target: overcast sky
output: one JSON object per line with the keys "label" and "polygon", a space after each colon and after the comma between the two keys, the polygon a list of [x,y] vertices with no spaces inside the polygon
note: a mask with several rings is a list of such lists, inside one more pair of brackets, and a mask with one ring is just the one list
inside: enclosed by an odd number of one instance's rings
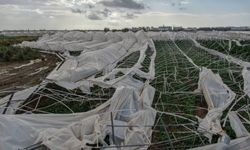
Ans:
{"label": "overcast sky", "polygon": [[182,26],[186,27],[191,26],[250,26],[250,0],[0,0],[0,30],[7,29],[103,29],[104,27],[115,28],[119,28],[137,26],[148,26],[171,25]]}

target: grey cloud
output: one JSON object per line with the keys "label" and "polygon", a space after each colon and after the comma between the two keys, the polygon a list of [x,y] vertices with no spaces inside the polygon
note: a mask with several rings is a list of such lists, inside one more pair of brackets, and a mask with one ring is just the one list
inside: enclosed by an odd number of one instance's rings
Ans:
{"label": "grey cloud", "polygon": [[103,4],[104,6],[111,7],[118,7],[132,9],[145,9],[145,7],[143,3],[140,3],[133,0],[108,0],[110,1],[105,0],[99,3]]}
{"label": "grey cloud", "polygon": [[90,4],[88,4],[88,7],[91,9],[95,7],[94,5]]}
{"label": "grey cloud", "polygon": [[73,13],[80,14],[86,14],[87,12],[88,11],[83,9],[77,8],[71,8],[71,12]]}
{"label": "grey cloud", "polygon": [[117,22],[108,22],[108,25],[115,27],[117,27],[121,25]]}
{"label": "grey cloud", "polygon": [[80,14],[86,12],[81,10],[82,9],[75,8],[71,8],[71,12],[74,13],[79,13]]}
{"label": "grey cloud", "polygon": [[0,5],[43,5],[48,2],[50,2],[50,0],[1,0],[0,3]]}
{"label": "grey cloud", "polygon": [[126,13],[125,17],[124,15],[123,17],[127,19],[133,19],[137,17],[138,16],[136,16],[132,13]]}
{"label": "grey cloud", "polygon": [[179,7],[179,10],[184,11],[182,10],[187,10],[187,8],[185,7]]}
{"label": "grey cloud", "polygon": [[88,19],[93,20],[102,20],[108,17],[112,14],[112,11],[106,8],[105,9],[98,11],[100,10],[93,10],[88,13],[87,11],[87,15],[86,15]]}
{"label": "grey cloud", "polygon": [[[36,13],[39,11],[34,11],[38,9],[39,10],[45,14],[50,15],[56,15],[65,14],[65,12],[70,10],[71,9],[64,7],[66,6],[59,5],[61,4],[57,1],[59,0],[0,0],[0,6],[5,7],[11,7],[12,11],[15,12],[21,13],[28,12],[32,12]],[[49,4],[53,4],[54,5],[49,5]]]}
{"label": "grey cloud", "polygon": [[104,10],[99,13],[102,13],[104,17],[107,17],[111,15],[112,13],[112,11],[106,8]]}
{"label": "grey cloud", "polygon": [[102,20],[102,19],[99,15],[95,13],[90,13],[92,14],[88,14],[87,17],[88,19],[93,20]]}
{"label": "grey cloud", "polygon": [[187,9],[186,5],[189,4],[189,0],[177,0],[173,1],[173,0],[169,2],[171,2],[171,6],[174,7],[175,7],[181,11],[187,10]]}
{"label": "grey cloud", "polygon": [[95,5],[89,3],[86,3],[82,4],[78,4],[80,5],[76,4],[75,4],[70,8],[72,13],[84,14],[88,12],[87,11],[91,10],[92,12],[92,10],[95,11],[94,8],[95,10]]}

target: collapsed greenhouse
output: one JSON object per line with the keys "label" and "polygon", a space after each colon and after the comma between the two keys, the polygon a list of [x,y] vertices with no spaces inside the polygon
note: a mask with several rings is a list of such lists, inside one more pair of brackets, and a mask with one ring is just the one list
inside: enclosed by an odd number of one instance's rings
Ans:
{"label": "collapsed greenhouse", "polygon": [[38,85],[8,95],[0,99],[0,149],[12,150],[21,149],[25,150],[46,149],[56,150],[107,149],[215,149],[249,149],[250,131],[249,99],[250,95],[250,34],[223,32],[199,32],[195,33],[179,32],[146,32],[140,31],[136,33],[128,32],[89,32],[71,31],[69,32],[61,32],[51,35],[44,35],[36,42],[24,42],[16,46],[36,48],[42,52],[55,54],[62,60],[43,82]]}

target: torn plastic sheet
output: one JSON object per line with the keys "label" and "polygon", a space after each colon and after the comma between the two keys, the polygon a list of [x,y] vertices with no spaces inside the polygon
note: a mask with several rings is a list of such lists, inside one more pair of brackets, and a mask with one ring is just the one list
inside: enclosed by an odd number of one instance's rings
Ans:
{"label": "torn plastic sheet", "polygon": [[[116,87],[116,92],[110,100],[94,110],[85,113],[66,115],[55,115],[51,114],[47,115],[17,115],[1,117],[2,122],[18,122],[14,129],[23,128],[25,133],[32,133],[32,135],[25,135],[20,144],[24,147],[41,142],[52,149],[77,149],[83,147],[86,149],[91,148],[87,143],[92,144],[99,144],[105,147],[109,148],[117,144],[126,145],[145,145],[145,147],[133,147],[133,149],[146,149],[150,141],[152,129],[144,125],[154,125],[155,112],[149,109],[152,102],[146,99],[153,99],[154,92],[154,88],[146,85],[154,79],[155,73],[154,61],[156,53],[153,41],[149,37],[154,36],[160,40],[187,39],[211,38],[217,35],[222,38],[228,38],[230,34],[218,33],[210,33],[212,34],[198,32],[197,35],[192,33],[188,34],[181,32],[149,33],[139,32],[135,34],[130,32],[128,33],[86,33],[75,31],[70,32],[63,32],[50,36],[48,35],[41,38],[36,42],[23,43],[22,46],[26,45],[32,47],[53,51],[60,51],[65,52],[66,57],[64,63],[50,74],[47,79],[60,86],[70,90],[79,88],[85,93],[91,92],[90,87],[95,84],[101,87]],[[225,139],[225,134],[220,125],[221,112],[229,106],[235,95],[222,81],[218,75],[213,74],[211,70],[203,69],[199,84],[199,88],[203,93],[209,107],[209,111],[206,117],[200,120],[199,131],[209,138],[214,134],[220,134]],[[136,51],[140,51],[140,56],[136,64],[130,68],[116,68],[116,64],[125,57]],[[142,63],[146,56],[146,50],[149,47],[153,53],[150,57],[151,60],[149,68],[149,72],[142,72]],[[110,112],[113,112],[114,118],[114,122],[115,140],[112,139],[112,129],[111,125]],[[80,56],[74,57],[66,54],[70,51],[82,51]],[[104,139],[108,134],[111,144],[110,146]],[[4,139],[1,146],[6,146],[9,141]],[[116,73],[123,72],[123,75],[116,78]],[[237,120],[234,116],[229,116],[230,121]],[[4,134],[10,135],[15,133],[8,134],[12,131],[4,131]],[[139,76],[140,79],[134,79],[134,75]],[[243,65],[240,61],[236,63]],[[121,53],[116,52],[121,49]],[[6,127],[6,123],[1,124]],[[15,143],[19,144],[19,140]],[[100,78],[99,74],[103,75]],[[21,132],[21,130],[15,130]]]}
{"label": "torn plastic sheet", "polygon": [[[130,86],[136,88],[139,92],[143,86],[143,82],[137,80],[132,77],[135,73],[136,74],[146,79],[152,80],[155,74],[154,71],[154,60],[156,55],[156,51],[152,40],[147,37],[144,32],[139,32],[135,34],[130,32],[126,33],[116,33],[106,35],[112,38],[118,36],[125,39],[121,42],[112,44],[106,48],[96,51],[85,53],[77,57],[65,57],[66,61],[63,64],[56,68],[48,75],[47,80],[51,81],[55,83],[60,86],[70,90],[78,88],[82,90],[82,92],[86,93],[90,93],[90,87],[95,83],[101,85],[104,87],[114,87],[116,88],[120,86]],[[135,66],[128,71],[125,76],[119,79],[110,81],[110,82],[102,80],[92,80],[95,75],[101,71],[102,71],[106,74],[110,72],[116,65],[122,59],[130,54],[135,51],[140,51],[140,57],[138,61]],[[139,70],[142,66],[141,64],[146,56],[145,52],[149,46],[153,52],[148,73],[145,73]],[[58,38],[53,39],[53,37],[60,36],[64,36],[61,32],[60,34],[52,35],[51,37],[53,41]],[[39,39],[42,41],[46,41],[47,36],[44,38]],[[20,101],[20,103],[25,100]]]}
{"label": "torn plastic sheet", "polygon": [[244,67],[243,72],[242,70],[242,74],[244,81],[244,90],[245,94],[247,94],[249,98],[250,96],[250,73],[249,69],[250,67]]}
{"label": "torn plastic sheet", "polygon": [[148,32],[148,36],[154,40],[170,40],[174,37],[178,37],[178,39],[189,39],[189,38],[206,40],[211,39],[217,39],[234,40],[236,39],[249,40],[250,38],[249,34],[241,33],[226,32],[216,31],[212,31],[206,32],[206,31],[188,32],[183,31],[177,32],[172,32],[169,31],[165,32]]}
{"label": "torn plastic sheet", "polygon": [[[119,50],[118,43],[105,49],[92,52],[89,52],[82,54],[76,58],[67,59],[65,63],[57,70],[54,70],[46,79],[57,81],[57,83],[67,82],[72,84],[76,82],[80,86],[79,82],[84,79],[92,82],[100,84],[106,87],[111,87],[111,86],[115,87],[124,86],[130,86],[135,87],[140,90],[143,85],[143,83],[130,77],[136,74],[146,79],[153,80],[155,73],[154,66],[154,62],[156,54],[156,51],[152,40],[143,40],[139,38],[146,38],[143,32],[139,32],[136,36],[141,43],[141,45],[137,43],[134,44],[135,40],[124,40],[122,43],[121,41],[122,47],[120,50],[125,52],[117,53],[117,50]],[[112,80],[110,77],[115,76],[119,69],[115,71],[114,67],[115,67],[117,62],[118,62],[130,54],[135,51],[140,51],[140,57],[136,64],[132,68],[128,68],[124,73],[125,68],[121,71],[126,75],[118,79]],[[148,73],[145,73],[140,70],[139,69],[143,66],[141,65],[144,60],[146,56],[146,51],[149,47],[153,53],[150,57],[151,59]],[[103,71],[106,75],[98,79],[94,79],[92,76],[101,71]],[[105,66],[105,64],[114,64],[109,66]],[[108,77],[111,81],[105,81]],[[66,83],[61,86],[65,87]],[[109,57],[113,55],[115,58]],[[88,87],[84,86],[85,90]],[[127,48],[124,49],[125,44]]]}
{"label": "torn plastic sheet", "polygon": [[[228,32],[215,32],[217,31],[209,32],[203,32],[197,31],[199,32],[190,32],[192,33],[184,32],[148,32],[148,36],[155,40],[161,40],[166,41],[175,39],[178,40],[185,40],[192,39],[196,46],[213,55],[219,57],[228,61],[228,62],[236,64],[240,66],[244,67],[243,73],[244,83],[244,92],[249,95],[249,87],[248,83],[249,79],[249,71],[245,68],[249,68],[249,62],[246,62],[228,55],[223,54],[215,50],[204,48],[195,40],[200,39],[205,40],[212,39],[216,39],[235,40],[233,39],[249,40],[250,36],[245,34],[232,33]],[[228,141],[227,139],[229,138],[224,131],[222,131],[220,123],[220,118],[222,114],[224,108],[221,108],[221,106],[224,107],[223,104],[226,108],[231,103],[229,99],[229,101],[225,101],[220,104],[216,100],[214,105],[213,102],[208,102],[210,109],[207,115],[203,120],[199,118],[200,124],[199,129],[204,131],[203,134],[209,138],[214,134],[220,134],[225,141],[220,144],[214,144],[217,146],[209,146],[197,148],[198,149],[230,149],[230,146],[227,145]],[[245,128],[242,123],[239,119],[237,115],[232,115],[230,111],[229,115],[230,123],[233,129],[236,133],[238,138],[239,137],[247,136],[248,134],[247,130],[243,129]],[[244,149],[244,147],[238,145],[235,149]],[[218,108],[213,108],[213,105],[220,107]],[[239,45],[241,43],[235,43]],[[205,128],[207,129],[203,129],[203,125]],[[208,128],[212,126],[212,129]],[[224,147],[220,145],[226,145]],[[249,149],[247,146],[245,149]]]}
{"label": "torn plastic sheet", "polygon": [[[28,47],[46,50],[55,51],[66,51],[67,49],[69,50],[74,48],[74,46],[78,44],[79,43],[84,43],[92,41],[92,44],[93,43],[98,43],[100,39],[102,41],[104,41],[105,40],[102,33],[97,33],[87,32],[89,33],[74,31],[73,31],[66,33],[63,32],[59,32],[50,36],[48,35],[44,35],[43,37],[39,38],[39,40],[35,42],[26,42],[26,41],[21,44],[17,45],[23,47]],[[79,48],[83,50],[83,47],[81,47]],[[94,42],[93,41],[94,39],[96,41]]]}
{"label": "torn plastic sheet", "polygon": [[84,53],[76,58],[77,59],[73,58],[72,59],[66,60],[66,62],[59,70],[55,71],[54,70],[52,75],[51,73],[48,78],[52,80],[61,80],[75,82],[85,78],[89,77],[106,68],[110,66],[111,65],[115,66],[116,63],[125,56],[130,47],[134,44],[135,41],[127,40],[123,41],[116,44],[113,44],[108,47],[97,51],[93,51]]}
{"label": "torn plastic sheet", "polygon": [[219,74],[215,74],[209,69],[203,67],[201,73],[200,72],[199,86],[199,90],[201,90],[204,95],[206,101],[208,105],[208,109],[210,110],[214,108],[220,108],[223,110],[225,110],[231,103],[234,99],[235,97],[235,93],[225,84],[223,82]]}
{"label": "torn plastic sheet", "polygon": [[27,89],[20,91],[17,92],[7,96],[1,99],[0,100],[0,113],[3,114],[3,113],[6,114],[13,114],[16,110],[16,109],[24,100],[28,99],[31,94],[43,86],[33,86],[35,87],[31,87]]}
{"label": "torn plastic sheet", "polygon": [[190,150],[249,150],[250,148],[250,136],[246,136],[248,137],[238,138],[234,140],[231,140],[230,144],[226,144],[222,142],[221,143],[213,144],[209,145],[196,148]]}
{"label": "torn plastic sheet", "polygon": [[229,118],[230,124],[235,133],[237,138],[243,137],[250,136],[249,132],[246,129],[239,118],[237,114],[237,112],[232,111],[230,112],[229,113]]}
{"label": "torn plastic sheet", "polygon": [[[153,80],[155,75],[154,64],[156,53],[156,49],[155,51],[154,45],[150,44],[151,41],[147,42],[149,43],[144,44],[144,45],[140,50],[140,56],[136,64],[131,68],[118,68],[114,69],[109,73],[101,77],[97,78],[89,79],[92,83],[98,83],[96,84],[101,85],[104,87],[111,87],[128,86],[133,87],[139,91],[141,90],[143,86],[143,82],[133,78],[134,75],[137,75],[142,78],[149,80]],[[150,60],[149,70],[151,70],[147,73],[144,72],[139,69],[142,67],[142,64],[146,56],[146,51],[148,48],[149,46],[150,48],[153,53],[150,57],[151,61]],[[117,73],[119,73],[120,72],[124,74],[122,77],[114,78]],[[106,79],[109,79],[107,82]]]}
{"label": "torn plastic sheet", "polygon": [[70,82],[61,81],[53,82],[59,86],[69,90],[73,90],[78,88],[84,93],[89,93],[87,94],[91,93],[90,88],[90,86],[91,88],[93,84],[90,82],[86,80],[82,80],[84,81],[80,81],[76,83]]}
{"label": "torn plastic sheet", "polygon": [[[88,144],[100,144],[105,145],[104,140],[107,135],[113,134],[110,130],[111,121],[110,118],[110,112],[113,112],[114,120],[118,121],[118,125],[124,122],[123,124],[127,124],[134,127],[130,128],[129,126],[124,128],[115,127],[116,121],[114,121],[114,127],[118,130],[116,140],[126,145],[134,144],[135,140],[139,144],[144,144],[150,142],[149,138],[153,129],[144,126],[148,124],[153,126],[156,113],[151,109],[149,109],[142,103],[152,103],[154,95],[154,90],[149,84],[143,90],[153,90],[152,92],[143,92],[140,96],[137,91],[132,88],[119,87],[111,99],[95,109],[85,113],[74,114],[56,115],[51,114],[45,115],[38,114],[20,115],[0,115],[0,128],[1,132],[0,145],[0,149],[14,149],[23,148],[36,143],[41,142],[49,148],[55,150],[90,148]],[[8,130],[10,126],[12,130]],[[141,135],[137,135],[138,131]]]}
{"label": "torn plastic sheet", "polygon": [[67,33],[61,32],[55,34],[50,36],[46,35],[41,38],[36,42],[22,42],[24,43],[17,45],[23,47],[28,47],[46,50],[53,51],[76,51],[93,50],[100,49],[106,47],[110,44],[112,44],[121,41],[121,36],[120,38],[119,34],[115,34],[111,32],[106,33],[106,34],[102,32],[89,32],[85,33],[85,32],[72,31]]}
{"label": "torn plastic sheet", "polygon": [[[74,40],[76,34],[70,33],[60,33],[50,36],[45,36],[41,38],[36,42],[30,42],[25,44],[43,49],[65,51],[65,47],[71,44],[75,45],[84,43],[84,47],[91,48],[85,51],[79,56],[75,57],[67,56],[65,62],[57,68],[48,76],[46,81],[54,83],[69,90],[79,88],[85,93],[90,93],[90,87],[94,84],[103,87],[107,86],[117,88],[111,99],[110,99],[95,109],[84,113],[70,114],[33,114],[11,115],[0,115],[0,128],[1,132],[0,145],[0,149],[13,149],[24,148],[34,144],[41,143],[49,148],[54,150],[75,149],[91,149],[95,146],[102,146],[108,148],[127,145],[120,149],[131,149],[126,147],[128,145],[132,145],[134,149],[146,149],[150,144],[151,140],[152,128],[155,119],[156,113],[150,106],[154,97],[155,89],[149,85],[149,81],[154,79],[155,72],[154,67],[154,63],[156,52],[153,41],[143,32],[139,32],[135,34],[130,32],[126,33],[111,33],[107,34],[91,33],[81,33],[77,32],[77,37],[86,36],[86,38]],[[136,64],[131,68],[115,68],[117,63],[133,52],[140,51],[140,56]],[[141,71],[143,61],[146,57],[146,52],[149,47],[151,51],[149,72],[145,72]],[[119,70],[123,70],[124,75],[120,78],[115,79],[115,69]],[[105,78],[95,78],[95,75],[102,72],[104,77],[110,77],[110,81],[106,81]],[[146,81],[140,81],[132,76],[136,74],[140,78],[144,78]],[[111,111],[113,118],[113,126],[111,119]],[[13,130],[8,130],[9,124]],[[105,140],[108,135],[108,142]],[[112,41],[111,45],[107,41]],[[33,94],[32,90],[29,94]],[[20,101],[22,103],[25,99]]]}
{"label": "torn plastic sheet", "polygon": [[204,50],[211,54],[219,57],[228,61],[229,62],[236,64],[243,67],[250,67],[250,63],[248,62],[246,62],[232,56],[224,54],[215,50],[211,49],[209,49],[199,44],[195,39],[190,39],[194,42],[195,46]]}
{"label": "torn plastic sheet", "polygon": [[218,134],[221,135],[221,136],[225,134],[221,127],[220,120],[221,117],[224,110],[231,104],[234,99],[236,95],[233,91],[230,90],[228,86],[224,84],[221,78],[218,74],[214,74],[210,69],[202,68],[202,70],[200,74],[199,84],[199,88],[198,88],[203,94],[205,98],[206,102],[208,106],[208,110],[209,110],[206,116],[202,119],[199,118],[199,126],[197,130],[202,133],[210,140],[211,143],[213,133],[214,134]]}

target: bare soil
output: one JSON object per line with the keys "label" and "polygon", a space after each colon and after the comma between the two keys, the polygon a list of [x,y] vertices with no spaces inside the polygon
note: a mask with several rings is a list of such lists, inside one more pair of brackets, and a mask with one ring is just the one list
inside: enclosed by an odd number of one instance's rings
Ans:
{"label": "bare soil", "polygon": [[42,82],[46,77],[56,66],[57,62],[59,62],[59,59],[54,55],[44,54],[40,54],[42,55],[39,61],[35,62],[31,65],[21,67],[19,66],[24,65],[30,63],[30,61],[14,62],[0,62],[0,91],[6,89],[14,89],[21,86],[28,87],[36,85]]}

